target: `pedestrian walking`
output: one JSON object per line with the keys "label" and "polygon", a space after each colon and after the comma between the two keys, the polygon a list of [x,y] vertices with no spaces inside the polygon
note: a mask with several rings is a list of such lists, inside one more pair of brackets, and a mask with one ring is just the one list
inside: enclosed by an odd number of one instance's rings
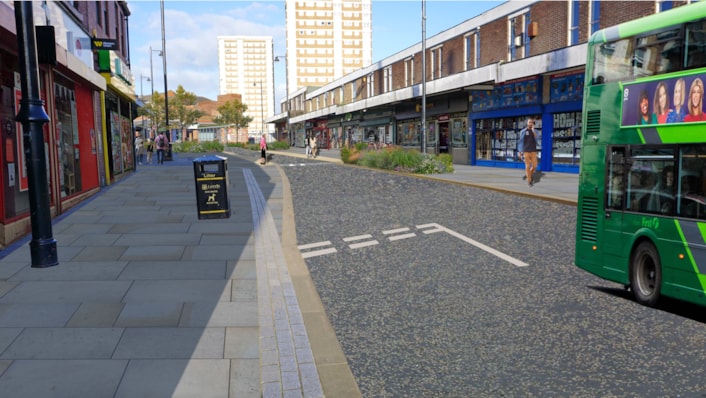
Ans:
{"label": "pedestrian walking", "polygon": [[308,159],[311,155],[311,139],[309,134],[307,134],[305,140],[305,153]]}
{"label": "pedestrian walking", "polygon": [[266,154],[267,146],[266,139],[266,135],[264,132],[261,136],[260,144],[261,156],[261,160],[260,164],[265,166],[266,162]]}
{"label": "pedestrian walking", "polygon": [[139,165],[142,165],[143,163],[144,154],[145,150],[144,141],[139,131],[135,131],[135,143],[134,141],[135,148],[135,153],[138,160]]}
{"label": "pedestrian walking", "polygon": [[524,159],[525,167],[525,176],[522,178],[527,180],[530,187],[534,186],[533,175],[537,168],[538,159],[537,158],[537,136],[534,127],[535,122],[533,118],[527,118],[527,126],[521,130],[518,145],[519,156]]}
{"label": "pedestrian walking", "polygon": [[310,141],[311,147],[311,153],[314,159],[315,157],[316,159],[318,149],[318,145],[317,138],[316,136],[313,136]]}
{"label": "pedestrian walking", "polygon": [[166,149],[168,144],[167,143],[167,139],[163,132],[164,131],[160,132],[155,141],[155,145],[157,152],[157,163],[159,164],[163,164],[164,160],[164,152]]}
{"label": "pedestrian walking", "polygon": [[154,141],[155,139],[153,133],[151,133],[150,137],[147,138],[147,143],[146,148],[147,156],[146,163],[151,165],[152,164],[152,160],[154,149]]}

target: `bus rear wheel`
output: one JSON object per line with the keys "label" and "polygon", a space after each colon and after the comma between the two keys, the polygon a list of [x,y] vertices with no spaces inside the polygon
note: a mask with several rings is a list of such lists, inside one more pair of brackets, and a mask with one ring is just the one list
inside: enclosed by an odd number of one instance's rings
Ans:
{"label": "bus rear wheel", "polygon": [[633,254],[630,269],[630,279],[631,287],[635,300],[639,303],[650,307],[655,306],[658,301],[660,296],[662,277],[661,262],[656,248],[650,242],[642,242],[637,247]]}

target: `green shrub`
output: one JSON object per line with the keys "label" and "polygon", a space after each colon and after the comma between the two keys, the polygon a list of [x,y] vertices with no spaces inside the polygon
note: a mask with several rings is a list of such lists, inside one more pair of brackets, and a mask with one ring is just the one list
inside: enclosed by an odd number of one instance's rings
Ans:
{"label": "green shrub", "polygon": [[188,141],[182,142],[176,142],[172,144],[172,151],[175,152],[190,153],[213,152],[222,152],[224,148],[222,144],[216,141],[206,141],[202,142]]}

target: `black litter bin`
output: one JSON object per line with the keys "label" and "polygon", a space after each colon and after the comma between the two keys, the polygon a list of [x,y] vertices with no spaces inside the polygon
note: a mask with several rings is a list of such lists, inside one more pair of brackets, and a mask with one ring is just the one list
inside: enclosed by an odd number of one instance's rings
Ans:
{"label": "black litter bin", "polygon": [[226,158],[220,156],[212,155],[198,158],[193,161],[194,165],[194,170],[198,216],[199,219],[230,218],[230,208],[227,193],[228,182],[227,175],[227,165]]}

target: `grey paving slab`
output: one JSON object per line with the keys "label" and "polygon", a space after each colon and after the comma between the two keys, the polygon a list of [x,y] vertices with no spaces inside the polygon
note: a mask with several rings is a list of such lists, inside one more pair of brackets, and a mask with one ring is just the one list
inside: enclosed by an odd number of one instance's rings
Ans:
{"label": "grey paving slab", "polygon": [[[71,243],[64,245],[71,246],[110,246],[115,244],[115,243],[121,235],[119,234],[99,234],[92,233],[88,234],[83,234],[73,239]],[[59,239],[57,239],[57,247],[59,247]],[[74,236],[76,235],[72,234]]]}
{"label": "grey paving slab", "polygon": [[6,350],[0,355],[1,359],[109,359],[113,352],[124,330],[117,328],[26,328]]}
{"label": "grey paving slab", "polygon": [[82,303],[76,312],[72,315],[70,320],[65,326],[69,328],[78,327],[110,327],[114,326],[116,320],[122,310],[124,303]]}
{"label": "grey paving slab", "polygon": [[112,397],[120,382],[128,361],[117,360],[15,360],[0,377],[0,392],[11,392],[11,398],[34,398],[41,397],[64,398],[91,397]]}
{"label": "grey paving slab", "polygon": [[126,233],[155,234],[172,233],[176,233],[180,232],[185,233],[189,230],[191,224],[172,224],[168,225],[156,224],[147,224],[142,223],[138,224],[120,224],[112,226],[107,232],[112,233],[121,234]]}
{"label": "grey paving slab", "polygon": [[131,284],[130,282],[120,281],[26,281],[21,283],[12,290],[0,298],[0,303],[74,303],[91,302],[95,303],[106,302],[119,302],[128,290]]}
{"label": "grey paving slab", "polygon": [[78,281],[101,280],[115,280],[125,268],[128,263],[125,261],[106,261],[78,262],[68,261],[61,263],[57,266],[45,268],[37,268],[25,267],[19,272],[12,276],[9,280],[18,281],[46,281],[51,280]]}
{"label": "grey paving slab", "polygon": [[213,360],[194,359],[192,360],[131,360],[128,366],[122,381],[116,393],[114,398],[156,398],[161,397],[184,398],[229,398],[229,384],[230,361],[225,359]]}
{"label": "grey paving slab", "polygon": [[174,232],[167,234],[158,234],[147,236],[143,234],[130,234],[126,233],[121,235],[119,239],[116,240],[115,245],[122,246],[144,246],[167,245],[187,245],[198,244],[201,240],[201,234],[189,233],[178,233]]}
{"label": "grey paving slab", "polygon": [[223,355],[227,358],[250,358],[252,359],[259,358],[259,344],[260,336],[258,327],[230,327],[226,329],[225,350]]}
{"label": "grey paving slab", "polygon": [[128,246],[126,250],[122,253],[119,258],[126,261],[136,260],[147,261],[155,261],[178,260],[182,259],[184,252],[184,246],[178,245],[166,245],[162,246]]}
{"label": "grey paving slab", "polygon": [[123,300],[126,302],[135,301],[139,302],[158,301],[195,302],[210,302],[215,303],[219,301],[230,301],[230,294],[231,284],[229,280],[138,280],[133,283]]}
{"label": "grey paving slab", "polygon": [[234,247],[230,245],[200,245],[196,246],[189,246],[185,248],[183,256],[185,260],[221,260],[225,261],[242,258],[245,259],[254,259],[254,256],[251,250],[249,253],[249,246]]}
{"label": "grey paving slab", "polygon": [[114,353],[113,358],[120,359],[175,359],[204,358],[217,359],[224,358],[225,328],[127,328],[124,333]]}
{"label": "grey paving slab", "polygon": [[254,260],[245,260],[240,259],[236,260],[227,262],[227,270],[226,279],[256,279],[256,265]]}
{"label": "grey paving slab", "polygon": [[260,398],[260,365],[258,359],[231,359],[230,380],[231,380],[230,389],[230,397],[255,398]]}
{"label": "grey paving slab", "polygon": [[235,302],[257,302],[257,286],[252,279],[232,279],[232,287],[231,300]]}
{"label": "grey paving slab", "polygon": [[168,278],[173,280],[178,279],[204,279],[209,280],[224,279],[227,262],[222,260],[214,261],[130,261],[118,278],[122,280],[135,280],[148,279],[155,280]]}
{"label": "grey paving slab", "polygon": [[29,261],[25,262],[9,261],[2,261],[0,264],[0,281],[6,280],[10,278],[25,267],[29,267]]}
{"label": "grey paving slab", "polygon": [[179,327],[226,327],[230,326],[241,327],[258,327],[258,311],[256,302],[219,302],[215,306],[211,303],[196,302],[198,303],[184,303],[182,315],[179,323]]}
{"label": "grey paving slab", "polygon": [[125,246],[89,246],[87,247],[82,247],[82,249],[79,253],[72,257],[72,261],[117,261],[121,259],[121,255],[129,248]]}
{"label": "grey paving slab", "polygon": [[0,353],[2,353],[16,338],[24,329],[22,328],[18,328],[0,327]]}
{"label": "grey paving slab", "polygon": [[18,302],[20,303],[0,304],[0,327],[61,327],[65,325],[78,308],[79,304],[69,303],[58,303],[50,302],[30,303]]}
{"label": "grey paving slab", "polygon": [[179,323],[180,318],[182,311],[183,303],[179,302],[171,302],[162,301],[158,302],[126,302],[123,308],[115,323],[115,327],[176,327]]}
{"label": "grey paving slab", "polygon": [[11,360],[0,360],[0,376],[2,375],[7,368],[11,365],[13,361]]}
{"label": "grey paving slab", "polygon": [[203,245],[231,245],[235,246],[254,245],[254,239],[251,239],[251,233],[235,234],[216,234],[206,233],[201,235],[201,239],[199,243]]}
{"label": "grey paving slab", "polygon": [[86,234],[103,234],[108,233],[108,230],[113,226],[110,224],[96,224],[94,219],[92,223],[88,222],[82,223],[77,222],[72,218],[73,223],[62,232],[66,233],[77,234],[81,235]]}

